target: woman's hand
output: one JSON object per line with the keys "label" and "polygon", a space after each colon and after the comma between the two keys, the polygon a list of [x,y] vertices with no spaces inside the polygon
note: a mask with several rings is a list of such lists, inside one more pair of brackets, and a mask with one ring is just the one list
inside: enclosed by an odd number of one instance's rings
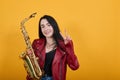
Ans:
{"label": "woman's hand", "polygon": [[60,33],[62,36],[64,40],[65,45],[66,44],[70,42],[71,40],[70,34],[69,36],[66,30],[64,32],[64,36],[60,31]]}
{"label": "woman's hand", "polygon": [[26,52],[28,55],[32,54],[32,50],[30,49],[26,49]]}

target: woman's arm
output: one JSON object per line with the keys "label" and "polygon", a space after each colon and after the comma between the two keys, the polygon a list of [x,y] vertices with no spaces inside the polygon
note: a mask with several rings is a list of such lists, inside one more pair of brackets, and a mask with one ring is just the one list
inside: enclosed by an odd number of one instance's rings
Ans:
{"label": "woman's arm", "polygon": [[71,40],[64,46],[66,47],[67,61],[68,64],[71,69],[75,70],[79,68],[79,63],[77,58],[74,52],[74,48],[72,40]]}

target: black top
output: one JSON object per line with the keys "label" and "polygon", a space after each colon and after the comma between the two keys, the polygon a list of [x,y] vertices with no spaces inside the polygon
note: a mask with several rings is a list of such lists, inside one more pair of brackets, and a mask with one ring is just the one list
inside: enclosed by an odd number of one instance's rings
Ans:
{"label": "black top", "polygon": [[55,53],[56,50],[52,50],[52,51],[46,53],[45,63],[44,68],[45,74],[49,75],[47,76],[52,76],[52,64]]}

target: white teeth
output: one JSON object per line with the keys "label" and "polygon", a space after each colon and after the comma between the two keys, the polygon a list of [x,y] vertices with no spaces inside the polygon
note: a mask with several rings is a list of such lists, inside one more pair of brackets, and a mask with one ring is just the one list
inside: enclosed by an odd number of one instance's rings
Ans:
{"label": "white teeth", "polygon": [[46,31],[43,33],[48,34],[50,33],[50,31]]}

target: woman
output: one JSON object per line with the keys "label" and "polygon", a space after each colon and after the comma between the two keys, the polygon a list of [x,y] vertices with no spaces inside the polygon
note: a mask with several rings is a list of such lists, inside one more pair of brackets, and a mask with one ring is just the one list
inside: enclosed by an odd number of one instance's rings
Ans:
{"label": "woman", "polygon": [[[40,68],[44,70],[44,76],[42,76],[42,80],[66,80],[66,77],[67,63],[71,69],[74,70],[78,69],[79,67],[79,63],[75,54],[74,55],[74,51],[73,44],[71,38],[67,35],[65,35],[65,37],[62,36],[59,29],[58,25],[54,18],[48,15],[44,15],[44,16],[40,18],[39,25],[39,39],[35,39],[33,42],[32,46],[36,56],[39,58],[39,64]],[[27,80],[33,80],[31,79],[30,79],[27,75]]]}

